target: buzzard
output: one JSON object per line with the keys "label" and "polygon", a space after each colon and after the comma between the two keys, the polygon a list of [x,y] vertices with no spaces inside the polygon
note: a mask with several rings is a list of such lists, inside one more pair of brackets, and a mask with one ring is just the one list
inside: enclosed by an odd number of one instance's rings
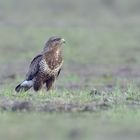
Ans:
{"label": "buzzard", "polygon": [[48,92],[51,88],[52,89],[54,83],[57,77],[59,76],[63,62],[63,60],[61,52],[61,47],[64,42],[65,44],[65,40],[63,38],[59,37],[51,37],[45,44],[43,51],[33,59],[29,67],[28,73],[26,75],[26,80],[25,80],[16,87],[15,90],[16,92],[25,91],[29,90],[32,86],[35,91],[39,91],[45,83]]}

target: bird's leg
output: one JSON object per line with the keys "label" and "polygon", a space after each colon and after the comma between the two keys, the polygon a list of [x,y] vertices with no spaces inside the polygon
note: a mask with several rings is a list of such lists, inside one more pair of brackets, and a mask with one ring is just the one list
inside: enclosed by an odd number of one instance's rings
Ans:
{"label": "bird's leg", "polygon": [[37,76],[34,81],[33,87],[35,91],[39,91],[42,87],[43,86],[42,77],[38,76]]}
{"label": "bird's leg", "polygon": [[47,81],[46,79],[46,83],[47,91],[48,91],[54,88],[55,77],[53,76],[54,77],[50,77]]}

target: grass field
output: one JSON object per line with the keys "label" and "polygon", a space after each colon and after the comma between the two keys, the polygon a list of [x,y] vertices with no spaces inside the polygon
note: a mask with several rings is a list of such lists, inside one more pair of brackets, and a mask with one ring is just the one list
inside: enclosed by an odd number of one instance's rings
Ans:
{"label": "grass field", "polygon": [[[11,140],[9,139],[34,140],[80,140],[107,139],[105,140],[132,139],[139,139],[140,135],[140,119],[140,54],[140,4],[139,0],[86,0],[69,1],[65,0],[26,0],[22,1],[18,0],[0,0],[0,90],[0,139]],[[64,63],[62,72],[56,83],[56,88],[52,91],[47,93],[45,88],[37,93],[31,90],[29,92],[17,94],[14,90],[15,86],[25,77],[30,62],[34,56],[42,51],[44,43],[49,37],[55,35],[62,36],[68,43],[63,47]]]}

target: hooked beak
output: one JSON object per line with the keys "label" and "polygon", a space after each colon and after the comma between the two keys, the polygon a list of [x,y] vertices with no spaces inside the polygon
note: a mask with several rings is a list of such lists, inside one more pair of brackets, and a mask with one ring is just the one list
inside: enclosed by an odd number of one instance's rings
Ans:
{"label": "hooked beak", "polygon": [[65,44],[66,43],[65,39],[62,38],[61,40],[62,41],[60,42]]}

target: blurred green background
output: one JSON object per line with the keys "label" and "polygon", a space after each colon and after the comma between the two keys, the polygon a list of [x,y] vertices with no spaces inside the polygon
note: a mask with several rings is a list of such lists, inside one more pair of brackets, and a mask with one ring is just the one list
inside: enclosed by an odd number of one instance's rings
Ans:
{"label": "blurred green background", "polygon": [[70,88],[75,86],[77,88],[94,87],[99,87],[114,86],[117,81],[122,81],[127,79],[132,80],[136,80],[139,85],[139,65],[140,61],[139,56],[139,37],[140,31],[139,27],[140,21],[140,10],[139,8],[140,4],[139,0],[127,1],[129,0],[86,0],[88,1],[80,0],[75,1],[53,0],[31,0],[27,1],[13,0],[6,0],[4,1],[0,1],[0,52],[1,76],[1,83],[4,83],[5,77],[14,75],[19,78],[23,78],[28,68],[29,63],[35,55],[41,52],[45,42],[50,36],[57,35],[64,37],[67,41],[67,45],[63,47],[65,61],[63,75],[61,75],[60,82],[58,83],[58,87],[63,88],[65,87]]}
{"label": "blurred green background", "polygon": [[[0,0],[0,89],[0,105],[1,109],[0,116],[0,137],[3,139],[52,139],[56,140],[71,139],[119,139],[138,139],[140,130],[139,123],[140,110],[139,112],[140,96],[139,90],[140,82],[140,59],[139,55],[140,51],[140,0]],[[39,93],[34,93],[32,90],[27,93],[16,95],[14,91],[15,86],[23,79],[28,69],[29,64],[35,55],[41,52],[45,42],[49,37],[55,35],[62,36],[68,43],[63,47],[64,63],[62,72],[56,83],[56,90],[49,94],[44,90]],[[28,105],[23,107],[23,111],[20,107],[13,112],[15,105],[20,104],[19,102],[27,103],[32,106],[30,111]],[[90,96],[95,87],[102,93],[96,96]],[[49,102],[49,108],[54,108],[54,113],[48,111],[37,111],[48,106]],[[65,105],[72,105],[72,111],[65,113]],[[86,111],[81,112],[77,111],[77,105],[80,109],[84,106]],[[88,105],[92,103],[92,107]],[[102,105],[103,107],[96,107]],[[87,109],[86,106],[91,107]],[[104,107],[106,105],[110,107]]]}

